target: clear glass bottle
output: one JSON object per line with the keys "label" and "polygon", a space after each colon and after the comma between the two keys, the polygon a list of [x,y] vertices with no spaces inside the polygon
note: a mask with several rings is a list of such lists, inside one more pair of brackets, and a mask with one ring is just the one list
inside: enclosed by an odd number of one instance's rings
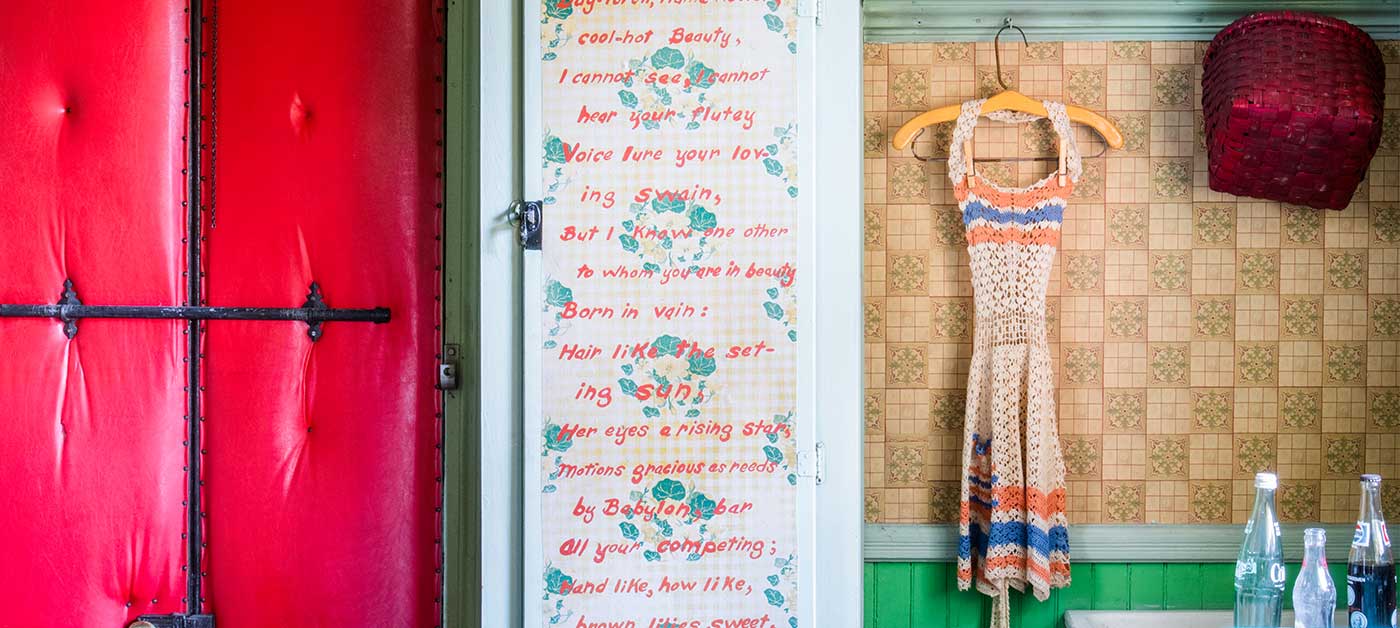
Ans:
{"label": "clear glass bottle", "polygon": [[1275,628],[1280,627],[1286,575],[1282,552],[1281,531],[1275,509],[1274,496],[1279,482],[1274,473],[1258,473],[1255,479],[1256,497],[1252,512],[1245,530],[1244,541],[1236,564],[1235,577],[1236,598],[1234,610],[1234,627],[1239,628]]}
{"label": "clear glass bottle", "polygon": [[1350,550],[1348,565],[1348,623],[1353,628],[1393,628],[1396,624],[1396,576],[1386,524],[1381,508],[1379,475],[1362,475],[1361,480],[1361,507]]}
{"label": "clear glass bottle", "polygon": [[1292,595],[1295,618],[1294,628],[1332,628],[1337,595],[1333,580],[1329,572],[1325,551],[1326,541],[1325,529],[1317,528],[1308,528],[1304,536],[1305,552],[1304,559],[1295,583]]}

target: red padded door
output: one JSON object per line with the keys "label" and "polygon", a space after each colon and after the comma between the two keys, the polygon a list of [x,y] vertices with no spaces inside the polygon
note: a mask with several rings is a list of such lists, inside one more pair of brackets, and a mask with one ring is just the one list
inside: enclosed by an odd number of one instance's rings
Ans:
{"label": "red padded door", "polygon": [[[0,627],[47,625],[119,628],[140,614],[180,612],[184,590],[185,396],[183,321],[83,320],[70,340],[59,321],[39,318],[0,318],[0,591],[5,591]],[[179,304],[183,296],[183,162],[185,31],[184,1],[49,0],[5,3],[0,20],[0,303],[49,304],[58,301],[64,280],[71,279],[82,302],[100,304]]]}
{"label": "red padded door", "polygon": [[213,222],[205,245],[209,305],[300,305],[315,280],[331,307],[389,307],[393,318],[388,324],[326,323],[322,339],[312,343],[303,324],[210,322],[206,337],[205,446],[208,606],[221,628],[280,626],[435,626],[438,622],[438,392],[434,389],[439,252],[441,97],[440,13],[431,1],[245,0],[218,4],[215,19],[212,121],[217,132],[211,169]]}

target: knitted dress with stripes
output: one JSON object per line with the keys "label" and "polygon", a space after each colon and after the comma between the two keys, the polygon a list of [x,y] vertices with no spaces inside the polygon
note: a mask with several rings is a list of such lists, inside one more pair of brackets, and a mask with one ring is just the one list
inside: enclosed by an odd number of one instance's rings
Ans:
{"label": "knitted dress with stripes", "polygon": [[[1058,438],[1052,366],[1046,334],[1046,292],[1060,236],[1066,201],[1083,168],[1063,104],[1043,102],[1066,153],[1066,176],[1063,185],[1056,173],[1024,189],[1001,188],[982,176],[974,176],[969,184],[962,143],[970,139],[984,100],[964,102],[952,139],[948,170],[966,228],[975,306],[975,332],[966,399],[958,570],[959,588],[968,589],[975,580],[978,590],[997,599],[993,609],[993,626],[1008,625],[1008,587],[1024,592],[1028,583],[1037,599],[1045,601],[1051,588],[1068,586],[1070,579],[1063,461]],[[1026,122],[1035,116],[997,112],[987,117],[1008,122]]]}

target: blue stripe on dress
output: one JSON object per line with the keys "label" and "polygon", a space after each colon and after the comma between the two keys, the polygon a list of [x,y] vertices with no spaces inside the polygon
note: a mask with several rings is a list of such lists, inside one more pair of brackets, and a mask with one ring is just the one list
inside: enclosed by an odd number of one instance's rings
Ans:
{"label": "blue stripe on dress", "polygon": [[1043,222],[1061,223],[1063,217],[1064,209],[1063,204],[1049,204],[1039,208],[1022,212],[1014,211],[1005,211],[986,205],[974,199],[967,202],[964,207],[963,212],[964,223],[966,227],[974,220],[980,218],[1000,224],[1013,223],[1023,225],[1032,225]]}
{"label": "blue stripe on dress", "polygon": [[990,526],[990,534],[984,532],[980,524],[975,522],[969,524],[969,537],[960,537],[959,548],[959,557],[970,558],[971,547],[977,547],[979,555],[986,555],[990,546],[1014,545],[1026,547],[1046,557],[1053,551],[1069,552],[1067,529],[1063,526],[1054,526],[1047,532],[1035,526],[1028,526],[1023,522],[992,522]]}
{"label": "blue stripe on dress", "polygon": [[990,511],[995,510],[999,501],[994,498],[989,502],[985,501],[979,496],[975,494],[969,494],[969,502],[973,504],[981,505]]}
{"label": "blue stripe on dress", "polygon": [[1047,531],[1035,526],[1027,526],[1028,545],[1031,549],[1048,558],[1051,552],[1057,550],[1068,553],[1069,549],[1067,530],[1064,526],[1053,526]]}
{"label": "blue stripe on dress", "polygon": [[968,475],[967,478],[971,484],[987,489],[992,489],[998,478],[995,474],[989,479],[983,479],[975,475]]}

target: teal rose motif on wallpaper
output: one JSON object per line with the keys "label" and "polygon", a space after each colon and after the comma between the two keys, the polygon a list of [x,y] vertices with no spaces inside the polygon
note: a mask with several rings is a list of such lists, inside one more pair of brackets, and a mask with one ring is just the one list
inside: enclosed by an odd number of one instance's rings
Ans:
{"label": "teal rose motif on wallpaper", "polygon": [[543,142],[543,159],[542,167],[546,172],[546,194],[542,201],[546,205],[557,203],[557,194],[568,186],[570,182],[565,175],[563,166],[567,163],[566,141],[546,130]]}
{"label": "teal rose motif on wallpaper", "polygon": [[631,203],[625,219],[621,221],[617,242],[625,252],[637,255],[645,270],[659,274],[666,269],[687,268],[693,272],[698,271],[700,263],[712,256],[715,251],[713,236],[720,223],[718,218],[710,208],[697,202],[669,196],[665,198],[654,198],[648,203]]}
{"label": "teal rose motif on wallpaper", "polygon": [[[796,54],[797,50],[795,27],[795,22],[790,22],[777,13],[785,0],[767,0],[765,5],[769,12],[763,15],[763,20],[768,30],[781,35],[788,41],[787,48],[790,54]],[[789,11],[789,18],[795,19],[795,12]]]}
{"label": "teal rose motif on wallpaper", "polygon": [[563,313],[566,306],[573,301],[573,293],[571,289],[555,279],[547,277],[545,284],[542,310],[546,321],[552,321],[552,327],[547,331],[543,345],[543,349],[555,349],[558,345],[557,338],[568,332],[569,326],[563,317]]}
{"label": "teal rose motif on wallpaper", "polygon": [[791,123],[783,127],[774,127],[774,141],[764,147],[764,156],[761,162],[767,174],[779,179],[786,187],[786,192],[790,198],[797,198],[799,191],[797,184],[797,168],[796,123]]}
{"label": "teal rose motif on wallpaper", "polygon": [[[552,38],[546,41],[542,41],[542,61],[553,61],[557,59],[559,49],[565,46],[568,39],[568,35],[562,22],[554,24]],[[556,0],[545,0],[545,4],[557,4]]]}
{"label": "teal rose motif on wallpaper", "polygon": [[786,478],[789,484],[795,486],[797,482],[795,431],[793,423],[794,412],[790,411],[785,414],[776,415],[772,417],[773,430],[765,433],[767,444],[763,445],[762,450],[767,461],[774,464],[777,470],[788,471]]}
{"label": "teal rose motif on wallpaper", "polygon": [[[560,49],[566,46],[570,38],[570,34],[566,28],[569,18],[575,15],[574,0],[542,0],[542,6],[540,23],[543,27],[541,33],[542,60],[547,62],[556,60],[559,56]],[[548,28],[553,23],[553,29]]]}
{"label": "teal rose motif on wallpaper", "polygon": [[[640,58],[630,60],[628,66],[633,75],[623,82],[624,87],[618,91],[619,102],[625,108],[639,113],[640,129],[658,130],[661,126],[657,112],[664,112],[677,103],[671,87],[655,82],[648,84],[643,80],[640,85],[636,77],[644,77],[653,72],[685,69],[687,62],[685,55],[675,48],[664,47]],[[676,117],[684,120],[687,115],[678,111]],[[691,92],[690,87],[681,90],[685,93]],[[675,107],[679,110],[686,107]]]}
{"label": "teal rose motif on wallpaper", "polygon": [[781,324],[787,329],[786,336],[792,343],[797,341],[796,319],[797,305],[797,295],[795,285],[784,286],[780,281],[776,286],[768,288],[765,292],[767,299],[762,304],[766,317]]}
{"label": "teal rose motif on wallpaper", "polygon": [[[628,76],[623,78],[620,89],[616,92],[618,104],[622,105],[629,128],[653,131],[662,128],[663,122],[685,122],[685,130],[695,130],[701,127],[701,119],[696,118],[694,108],[714,105],[708,90],[717,83],[719,75],[715,69],[704,62],[673,47],[667,46],[627,61]],[[744,120],[751,124],[751,117]]]}
{"label": "teal rose motif on wallpaper", "polygon": [[[689,486],[675,478],[664,478],[649,487],[629,492],[627,505],[632,507],[620,513],[623,520],[618,523],[617,529],[622,538],[636,544],[646,562],[664,562],[667,556],[656,550],[657,544],[666,539],[679,538],[696,539],[702,544],[716,538],[708,525],[717,514],[718,500],[693,485]],[[685,556],[684,561],[695,562],[704,558],[704,554],[692,553]],[[657,513],[649,518],[638,511]]]}
{"label": "teal rose motif on wallpaper", "polygon": [[794,607],[797,573],[797,559],[794,554],[790,554],[785,557],[779,557],[774,559],[775,572],[767,576],[763,593],[769,605],[775,607],[787,616],[786,625],[790,628],[798,628],[798,621]]}
{"label": "teal rose motif on wallpaper", "polygon": [[[656,102],[666,106],[670,106],[677,93],[689,94],[702,92],[715,85],[717,78],[717,71],[692,55],[687,55],[675,47],[666,46],[627,62],[627,67],[633,75],[623,81],[623,86],[630,91],[650,93],[656,98]],[[644,86],[646,77],[657,72],[673,72],[678,72],[683,80],[676,83],[664,84],[660,81],[654,81]],[[659,128],[652,125],[643,125],[648,129]]]}
{"label": "teal rose motif on wallpaper", "polygon": [[545,24],[552,20],[557,20],[561,21],[566,20],[573,15],[573,0],[542,0],[543,6],[543,17],[541,22]]}
{"label": "teal rose motif on wallpaper", "polygon": [[542,429],[542,446],[541,457],[546,459],[553,457],[551,470],[546,476],[545,484],[541,487],[541,492],[546,494],[556,492],[558,488],[555,482],[559,479],[563,456],[574,444],[572,433],[565,432],[561,426],[547,419],[545,425]]}
{"label": "teal rose motif on wallpaper", "polygon": [[545,567],[543,576],[544,582],[544,591],[543,600],[552,613],[548,620],[550,625],[566,625],[569,619],[573,617],[573,612],[564,608],[564,598],[570,594],[574,585],[574,578],[551,564]]}
{"label": "teal rose motif on wallpaper", "polygon": [[683,414],[685,418],[698,418],[704,405],[713,400],[714,392],[708,381],[717,369],[716,359],[693,351],[687,346],[684,354],[679,356],[682,340],[675,336],[664,334],[650,342],[647,350],[633,352],[631,361],[619,365],[621,376],[618,380],[619,389],[624,397],[635,399],[639,402],[644,417],[650,419],[660,418],[664,412],[673,415]]}

